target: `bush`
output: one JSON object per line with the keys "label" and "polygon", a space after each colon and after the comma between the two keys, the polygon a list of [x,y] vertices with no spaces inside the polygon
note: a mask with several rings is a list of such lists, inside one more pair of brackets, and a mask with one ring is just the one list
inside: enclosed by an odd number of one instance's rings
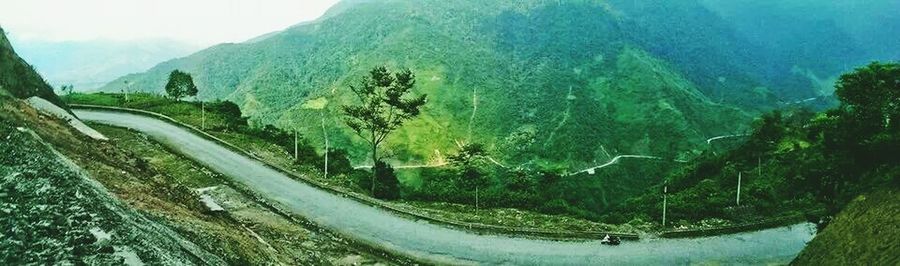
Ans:
{"label": "bush", "polygon": [[354,170],[348,158],[348,153],[343,149],[328,150],[328,157],[329,161],[328,170],[330,174],[338,175],[345,174],[350,174]]}
{"label": "bush", "polygon": [[217,101],[209,104],[209,111],[222,115],[226,129],[234,130],[248,126],[247,118],[243,117],[240,109],[237,104],[229,101]]}
{"label": "bush", "polygon": [[[373,197],[386,200],[395,200],[400,198],[400,185],[393,168],[389,165],[381,161],[378,161],[375,166],[377,175]],[[372,185],[371,173],[367,173],[365,174],[354,174],[353,176],[357,181],[358,185],[366,191],[371,191]]]}
{"label": "bush", "polygon": [[551,214],[563,214],[569,211],[570,207],[571,208],[567,202],[561,199],[557,198],[549,201],[545,203],[541,206],[539,210],[544,213]]}

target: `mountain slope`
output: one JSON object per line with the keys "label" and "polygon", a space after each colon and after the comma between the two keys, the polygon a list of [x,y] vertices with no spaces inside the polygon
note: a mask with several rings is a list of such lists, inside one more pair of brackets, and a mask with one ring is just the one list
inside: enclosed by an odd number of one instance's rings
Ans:
{"label": "mountain slope", "polygon": [[[7,265],[68,263],[83,264],[107,264],[136,263],[196,265],[226,263],[221,258],[198,247],[165,225],[125,205],[69,159],[52,148],[32,131],[24,128],[31,126],[44,127],[38,130],[57,130],[65,128],[55,121],[34,123],[37,119],[27,121],[19,120],[24,117],[38,118],[35,111],[27,109],[23,104],[9,104],[0,101],[0,134],[5,138],[0,147],[0,206],[4,213],[0,219],[4,226],[1,232],[4,237],[0,244],[0,261]],[[60,136],[72,136],[64,130],[56,133]]]}
{"label": "mountain slope", "polygon": [[[67,125],[67,121],[37,111],[24,101],[13,98],[28,98],[36,96],[59,104],[59,99],[34,70],[12,50],[4,34],[0,29],[0,106],[0,160],[0,223],[4,224],[0,232],[0,263],[7,265],[36,264],[175,264],[186,265],[225,264],[222,258],[199,247],[164,223],[129,207],[88,174],[88,170],[78,165],[58,149],[87,158],[115,175],[126,176],[126,170],[136,172],[123,157],[121,152],[115,152],[109,143],[100,143],[83,135]],[[181,192],[191,193],[183,187]]]}
{"label": "mountain slope", "polygon": [[900,252],[900,210],[900,193],[896,190],[887,189],[858,197],[845,208],[823,231],[818,234],[798,256],[792,264],[797,265],[858,265],[897,265],[900,261],[897,256]]}
{"label": "mountain slope", "polygon": [[[541,1],[494,1],[483,3],[457,1],[353,1],[340,4],[320,20],[300,25],[250,43],[217,45],[188,57],[162,63],[145,73],[125,76],[102,88],[107,91],[118,91],[117,85],[125,80],[136,81],[135,88],[161,93],[168,73],[176,68],[190,72],[201,89],[200,98],[227,98],[235,101],[256,121],[298,130],[320,144],[322,115],[336,147],[352,147],[360,144],[339,121],[339,106],[353,101],[347,87],[373,66],[410,67],[418,76],[419,92],[429,94],[430,100],[421,117],[411,122],[388,141],[396,161],[430,161],[455,149],[457,141],[483,142],[504,160],[514,163],[534,162],[581,167],[605,160],[619,152],[688,157],[696,152],[708,137],[739,131],[749,120],[749,115],[731,105],[759,108],[774,105],[775,97],[734,61],[741,57],[715,42],[737,42],[722,29],[706,31],[687,42],[665,36],[656,23],[664,15],[658,7],[651,15],[622,1],[573,1],[560,4]],[[666,5],[696,12],[698,17],[686,21],[687,25],[716,24],[719,18],[692,2]],[[695,62],[719,57],[704,54],[702,47],[715,47],[725,57],[709,68]],[[353,158],[364,159],[365,149],[350,148]],[[714,74],[703,74],[713,68]]]}
{"label": "mountain slope", "polygon": [[50,86],[46,84],[42,77],[34,71],[33,67],[18,56],[7,38],[2,28],[0,28],[0,90],[4,90],[10,93],[17,98],[28,98],[34,96],[38,96],[64,108],[65,106]]}
{"label": "mountain slope", "polygon": [[[834,81],[841,72],[850,71],[852,67],[876,60],[900,60],[900,39],[893,37],[900,34],[900,17],[896,16],[896,10],[900,10],[900,2],[891,0],[875,0],[862,2],[850,0],[822,1],[808,0],[742,0],[726,1],[702,0],[702,4],[720,16],[726,25],[732,25],[737,35],[744,37],[753,46],[758,48],[758,57],[748,60],[760,66],[766,80],[780,90],[776,91],[786,100],[804,99],[815,96],[831,94]],[[815,90],[795,90],[801,87],[811,87]]]}

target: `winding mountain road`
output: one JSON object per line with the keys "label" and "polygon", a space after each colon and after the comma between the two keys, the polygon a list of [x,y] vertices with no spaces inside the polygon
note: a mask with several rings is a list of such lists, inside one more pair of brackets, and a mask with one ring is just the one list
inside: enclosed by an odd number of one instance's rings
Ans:
{"label": "winding mountain road", "polygon": [[92,110],[75,110],[76,115],[85,120],[134,129],[236,181],[244,184],[270,200],[280,203],[287,209],[339,234],[366,244],[429,263],[452,264],[581,265],[636,264],[692,264],[705,262],[731,264],[762,264],[774,262],[784,263],[793,259],[812,237],[812,228],[809,223],[748,233],[688,239],[645,239],[613,247],[601,245],[598,241],[567,242],[478,234],[397,216],[393,213],[369,206],[352,199],[329,193],[293,179],[255,160],[242,155],[175,125],[157,119],[135,114]]}

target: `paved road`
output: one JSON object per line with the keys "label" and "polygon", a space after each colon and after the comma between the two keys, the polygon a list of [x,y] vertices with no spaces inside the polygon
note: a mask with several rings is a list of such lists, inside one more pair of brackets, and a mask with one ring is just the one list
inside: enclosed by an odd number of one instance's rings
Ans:
{"label": "paved road", "polygon": [[216,171],[225,174],[314,222],[350,238],[397,253],[434,263],[459,264],[576,265],[613,264],[689,264],[711,262],[731,264],[761,264],[771,262],[786,262],[792,259],[812,237],[812,226],[804,224],[755,232],[721,236],[689,239],[655,239],[627,242],[615,247],[603,246],[596,241],[582,242],[563,242],[476,234],[403,218],[344,197],[331,194],[290,178],[266,166],[260,162],[246,157],[174,125],[152,118],[132,114],[103,111],[75,110],[76,114],[83,119],[137,130],[166,145],[193,158]]}
{"label": "paved road", "polygon": [[576,175],[583,173],[587,173],[592,174],[595,170],[607,167],[614,164],[618,163],[620,159],[625,158],[649,159],[654,160],[660,160],[663,158],[655,156],[637,155],[618,155],[606,163],[601,165],[589,168],[569,174],[569,176]]}

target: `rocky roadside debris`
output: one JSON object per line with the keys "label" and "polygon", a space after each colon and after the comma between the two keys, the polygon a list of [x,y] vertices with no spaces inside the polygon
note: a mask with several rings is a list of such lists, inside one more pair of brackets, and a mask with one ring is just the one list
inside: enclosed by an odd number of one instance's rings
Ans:
{"label": "rocky roadside debris", "polygon": [[373,255],[373,251],[362,247],[350,245],[346,240],[324,231],[318,228],[302,226],[292,219],[262,203],[258,200],[228,185],[213,186],[196,190],[206,204],[208,210],[233,218],[262,245],[266,246],[277,260],[283,264],[292,265],[314,264],[331,265],[391,265],[395,263]]}
{"label": "rocky roadside debris", "polygon": [[98,183],[85,175],[81,169],[47,145],[35,134],[26,128],[13,126],[9,121],[0,121],[0,207],[0,264],[9,265],[36,264],[141,265],[166,265],[225,264],[221,258],[197,247],[170,229],[125,206],[113,197]]}

